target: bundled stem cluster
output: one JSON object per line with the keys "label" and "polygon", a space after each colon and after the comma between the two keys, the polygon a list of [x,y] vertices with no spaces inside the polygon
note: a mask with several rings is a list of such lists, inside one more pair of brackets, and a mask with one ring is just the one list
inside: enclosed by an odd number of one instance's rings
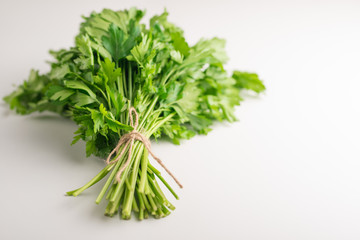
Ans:
{"label": "bundled stem cluster", "polygon": [[[138,219],[140,220],[148,218],[149,214],[157,218],[165,217],[170,214],[170,210],[176,209],[168,200],[158,184],[157,178],[163,183],[176,199],[179,199],[176,193],[161,175],[160,171],[150,164],[148,157],[149,155],[147,150],[142,142],[135,142],[132,151],[130,161],[121,175],[120,181],[116,181],[115,176],[121,167],[125,165],[129,154],[130,146],[121,146],[114,158],[118,158],[121,152],[126,153],[119,157],[118,161],[108,165],[100,171],[97,175],[81,188],[66,193],[71,196],[77,196],[90,187],[109,175],[95,202],[99,204],[104,197],[109,201],[104,214],[111,217],[119,211],[123,219],[130,219],[132,210],[138,214]],[[143,133],[145,137],[149,138],[156,131],[166,122],[171,120],[173,113],[164,118],[153,116],[154,120],[149,122],[141,121],[139,127],[148,130]],[[150,118],[149,115],[153,110],[156,100],[155,98],[144,115],[143,119]]]}

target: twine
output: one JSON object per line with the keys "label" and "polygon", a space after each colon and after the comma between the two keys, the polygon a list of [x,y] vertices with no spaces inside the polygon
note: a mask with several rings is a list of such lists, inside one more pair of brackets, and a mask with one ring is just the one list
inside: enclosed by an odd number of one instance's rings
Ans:
{"label": "twine", "polygon": [[[117,145],[111,152],[108,156],[106,162],[109,165],[117,162],[120,160],[128,146],[130,145],[128,154],[128,158],[124,165],[120,168],[116,175],[116,180],[120,183],[121,179],[121,175],[125,169],[129,164],[131,159],[133,146],[135,140],[142,142],[149,153],[162,167],[174,180],[180,188],[184,188],[181,184],[177,179],[163,163],[159,158],[155,156],[151,150],[151,141],[138,131],[137,132],[138,122],[138,114],[133,106],[129,110],[130,124],[133,128],[133,130],[126,134],[121,137]],[[110,160],[112,156],[115,152],[117,153],[122,145],[124,145],[123,149],[117,157],[111,161]],[[133,113],[135,117],[135,122],[134,124]]]}

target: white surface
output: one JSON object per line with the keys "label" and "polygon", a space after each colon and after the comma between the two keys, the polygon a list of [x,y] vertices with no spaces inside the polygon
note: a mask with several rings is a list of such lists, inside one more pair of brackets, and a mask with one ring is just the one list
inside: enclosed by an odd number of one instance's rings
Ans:
{"label": "white surface", "polygon": [[93,158],[85,159],[83,142],[74,146],[69,145],[76,127],[72,122],[46,115],[21,117],[9,112],[5,106],[1,106],[0,217],[0,239],[247,239],[281,240],[308,239],[338,239],[345,240],[360,239],[360,155],[359,151],[360,121],[360,73],[359,68],[360,44],[360,1],[162,1],[5,1],[0,2],[1,97],[12,91],[12,84],[18,84],[27,77],[31,67],[45,71],[50,68],[43,62],[50,59],[47,50],[70,46],[77,31],[81,15],[104,8],[120,9],[136,5],[147,10],[146,19],[166,7],[170,13],[170,19],[184,29],[191,44],[201,37],[219,36],[227,39],[227,48],[230,58],[228,69],[238,69],[258,72],[268,88],[267,93],[259,98],[248,98],[236,112],[241,121],[234,124],[217,124],[208,136],[199,136],[178,146],[167,143],[154,144],[154,150],[184,183],[185,188],[178,191],[181,201],[173,201],[177,208],[169,217],[160,220],[128,221],[103,217],[104,205],[97,206],[93,203],[100,186],[95,187],[78,198],[64,197],[63,193],[83,184],[103,167],[103,161]]}

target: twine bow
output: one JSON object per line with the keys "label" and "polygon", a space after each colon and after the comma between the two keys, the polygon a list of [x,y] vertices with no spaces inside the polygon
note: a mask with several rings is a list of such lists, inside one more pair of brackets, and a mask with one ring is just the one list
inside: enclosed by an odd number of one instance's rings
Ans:
{"label": "twine bow", "polygon": [[[111,152],[108,156],[106,162],[109,165],[117,162],[120,160],[128,146],[130,145],[128,154],[128,158],[124,165],[120,168],[116,175],[116,180],[120,183],[121,179],[120,178],[122,173],[129,164],[131,159],[133,146],[135,140],[141,141],[149,153],[165,170],[169,175],[173,178],[180,188],[183,188],[182,184],[178,181],[176,177],[171,173],[159,158],[155,156],[151,150],[151,141],[138,131],[137,132],[138,122],[138,114],[133,106],[129,110],[130,124],[133,128],[132,131],[122,136],[119,141],[117,145]],[[120,147],[125,144],[125,145],[120,153],[116,158],[111,161],[110,160],[113,154],[119,152]],[[135,115],[135,121],[134,123],[133,114]]]}

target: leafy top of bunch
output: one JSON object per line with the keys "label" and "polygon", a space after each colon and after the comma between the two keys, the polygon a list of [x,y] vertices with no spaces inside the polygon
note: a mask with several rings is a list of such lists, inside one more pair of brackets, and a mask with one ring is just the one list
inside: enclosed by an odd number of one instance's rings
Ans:
{"label": "leafy top of bunch", "polygon": [[[145,12],[134,8],[125,11],[114,11],[106,9],[99,13],[93,13],[81,24],[79,34],[75,37],[75,47],[50,52],[56,60],[51,63],[51,71],[42,75],[33,70],[27,80],[5,99],[18,113],[23,114],[47,110],[71,117],[79,126],[74,142],[83,138],[87,143],[87,155],[93,154],[103,157],[115,146],[121,135],[132,129],[129,123],[128,110],[132,105],[138,110],[145,131],[154,137],[168,136],[176,144],[181,139],[187,139],[197,134],[206,134],[212,122],[226,120],[231,122],[235,120],[234,107],[241,102],[240,89],[247,89],[258,93],[266,89],[256,74],[236,71],[229,75],[223,67],[228,58],[224,50],[225,40],[217,38],[202,39],[191,47],[184,38],[183,30],[167,20],[168,12],[152,17],[147,27],[140,22]],[[161,118],[167,120],[160,123]]]}

